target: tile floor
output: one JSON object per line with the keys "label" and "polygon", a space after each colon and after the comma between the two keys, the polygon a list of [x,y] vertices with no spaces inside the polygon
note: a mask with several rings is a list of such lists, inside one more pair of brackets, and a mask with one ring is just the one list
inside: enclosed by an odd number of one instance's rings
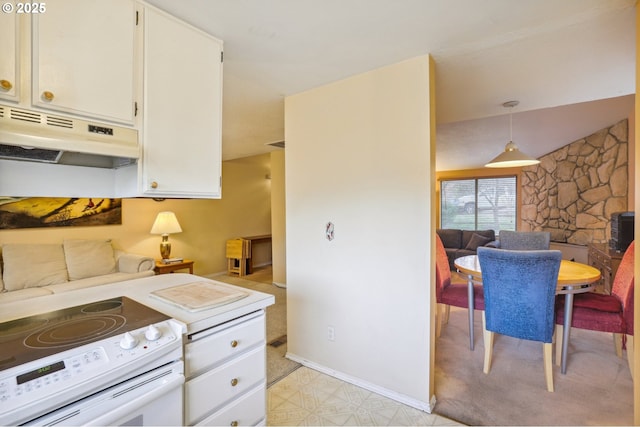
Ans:
{"label": "tile floor", "polygon": [[294,425],[299,426],[342,426],[346,425],[387,426],[391,425],[398,426],[456,426],[461,424],[437,415],[427,413],[402,404],[377,394],[303,366],[270,387],[267,392],[267,425],[272,426]]}

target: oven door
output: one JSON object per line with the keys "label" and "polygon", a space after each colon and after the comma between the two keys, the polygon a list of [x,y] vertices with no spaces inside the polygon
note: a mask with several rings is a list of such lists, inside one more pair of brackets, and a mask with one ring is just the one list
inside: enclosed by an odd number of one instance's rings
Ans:
{"label": "oven door", "polygon": [[183,389],[184,379],[182,362],[177,362],[170,365],[156,369],[92,395],[26,423],[25,425],[64,425],[75,426],[79,425],[142,426],[152,425],[175,426],[183,426]]}

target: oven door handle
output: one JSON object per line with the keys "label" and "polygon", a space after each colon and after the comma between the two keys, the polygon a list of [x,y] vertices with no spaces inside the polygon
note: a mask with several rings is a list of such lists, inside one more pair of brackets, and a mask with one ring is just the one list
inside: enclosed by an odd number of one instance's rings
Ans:
{"label": "oven door handle", "polygon": [[[97,417],[93,419],[85,425],[92,426],[99,426],[112,425],[114,421],[126,416],[136,411],[136,409],[143,407],[148,404],[177,387],[181,387],[185,381],[185,377],[181,374],[174,374],[171,378],[166,378],[164,383],[160,386],[132,400],[102,416]],[[132,389],[119,394],[125,396],[127,392],[134,390]]]}

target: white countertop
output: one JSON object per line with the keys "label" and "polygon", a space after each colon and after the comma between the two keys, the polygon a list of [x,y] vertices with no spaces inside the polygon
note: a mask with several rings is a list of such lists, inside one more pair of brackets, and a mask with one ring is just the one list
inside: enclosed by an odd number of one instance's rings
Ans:
{"label": "white countertop", "polygon": [[[259,292],[190,274],[178,273],[172,273],[131,280],[55,294],[1,304],[0,313],[0,323],[11,320],[114,297],[125,296],[165,314],[185,324],[185,333],[190,334],[242,316],[248,313],[265,308],[275,303],[274,295]],[[220,286],[236,289],[242,289],[250,294],[246,297],[231,303],[196,312],[190,312],[181,308],[150,296],[150,292],[192,282],[210,282]]]}

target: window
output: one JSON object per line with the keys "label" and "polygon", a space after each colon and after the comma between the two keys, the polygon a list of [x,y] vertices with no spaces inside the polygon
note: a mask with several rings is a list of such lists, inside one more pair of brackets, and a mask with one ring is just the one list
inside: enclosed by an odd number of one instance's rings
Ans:
{"label": "window", "polygon": [[440,204],[441,208],[440,217],[441,228],[450,228],[472,230],[494,229],[497,235],[500,230],[516,230],[516,207],[517,203],[516,190],[516,176],[507,177],[445,180],[441,180]]}

